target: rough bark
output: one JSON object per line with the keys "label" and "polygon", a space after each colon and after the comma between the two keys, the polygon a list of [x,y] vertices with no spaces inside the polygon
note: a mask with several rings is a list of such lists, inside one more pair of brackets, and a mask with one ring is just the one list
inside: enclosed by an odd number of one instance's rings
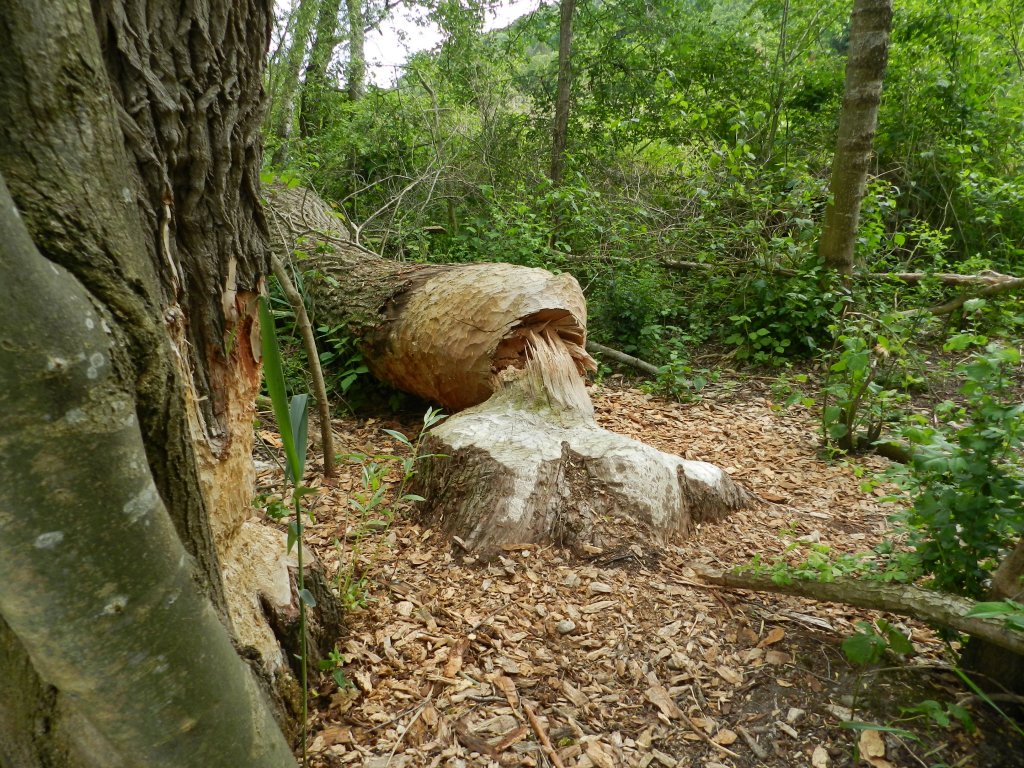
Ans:
{"label": "rough bark", "polygon": [[[48,261],[67,269],[81,285],[116,342],[98,373],[112,375],[123,389],[141,433],[146,456],[135,458],[151,474],[155,496],[151,507],[165,509],[195,581],[239,645],[259,648],[269,669],[283,664],[280,649],[244,579],[259,582],[235,556],[249,551],[246,537],[252,492],[252,401],[259,384],[253,304],[266,268],[266,237],[258,191],[263,57],[269,35],[270,7],[262,0],[192,4],[65,0],[59,4],[13,3],[0,17],[0,114],[0,167],[36,247]],[[45,682],[56,686],[51,716],[59,718],[70,700],[67,677],[82,653],[96,651],[97,638],[71,638],[59,648],[2,612]],[[164,720],[148,709],[156,700],[118,690],[95,712],[108,720],[111,706],[121,706],[126,723],[111,726],[119,732]],[[100,470],[103,446],[78,444],[81,457],[65,456],[51,483],[77,461],[114,486],[130,471],[110,455]],[[196,612],[194,627],[185,620],[162,629],[186,648],[208,620]],[[123,556],[136,551],[139,558],[167,537],[137,542],[129,536],[119,540]],[[94,627],[114,658],[122,658],[113,622]],[[241,698],[238,717],[253,717],[248,697]],[[25,506],[21,513],[31,518],[49,508]],[[146,613],[153,622],[167,620],[168,611]],[[36,642],[47,651],[46,666],[39,662]],[[44,765],[43,746],[29,744]],[[16,323],[13,312],[3,326],[8,333]],[[92,486],[96,499],[113,497]],[[108,539],[119,528],[108,521]],[[167,723],[167,739],[179,731]]]}
{"label": "rough bark", "polygon": [[[964,650],[962,661],[963,667],[979,679],[986,688],[1007,690],[1024,694],[1024,638],[1014,653],[1006,653],[1006,647],[993,638],[975,635]],[[1024,538],[1022,538],[993,574],[988,600],[995,601],[1010,599],[1024,604]],[[1023,639],[1024,633],[1018,633]]]}
{"label": "rough bark", "polygon": [[861,204],[865,189],[888,54],[889,36],[892,18],[892,0],[854,0],[844,92],[830,186],[831,199],[827,208],[818,252],[827,266],[843,274],[852,273],[854,263],[854,248]]}
{"label": "rough bark", "polygon": [[[294,763],[254,677],[234,649],[230,635],[195,580],[195,562],[185,551],[152,478],[130,387],[117,370],[116,346],[122,341],[114,319],[70,273],[43,258],[35,249],[0,176],[0,303],[19,323],[5,323],[0,335],[0,404],[5,416],[0,438],[0,581],[0,614],[26,653],[36,677],[54,689],[46,718],[64,708],[89,725],[71,743],[73,764],[143,766],[219,765],[284,766]],[[18,765],[42,765],[56,746],[30,731],[17,734],[8,749],[26,759]],[[29,673],[15,643],[6,643],[7,662],[21,669],[18,690],[5,691],[10,701],[48,690]],[[0,730],[11,730],[5,705]]]}
{"label": "rough bark", "polygon": [[576,0],[561,0],[560,14],[558,68],[552,142],[552,150],[550,170],[551,181],[556,187],[560,184],[563,176],[569,114],[572,72],[571,65],[571,49],[573,26],[573,18]]}
{"label": "rough bark", "polygon": [[350,243],[338,217],[309,190],[276,187],[267,191],[275,222],[271,229],[275,253],[305,252],[306,261],[317,269],[304,280],[315,323],[346,327],[359,342],[369,370],[382,381],[456,411],[484,401],[496,390],[495,373],[509,365],[526,365],[525,333],[532,328],[550,328],[569,345],[581,373],[595,365],[583,348],[586,332],[586,307],[580,286],[571,275],[503,264],[427,265],[388,261]]}

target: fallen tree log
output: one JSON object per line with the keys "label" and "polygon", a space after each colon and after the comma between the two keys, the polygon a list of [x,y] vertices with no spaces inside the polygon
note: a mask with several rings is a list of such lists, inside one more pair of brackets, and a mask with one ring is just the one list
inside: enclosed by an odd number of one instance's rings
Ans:
{"label": "fallen tree log", "polygon": [[824,582],[795,579],[783,584],[775,583],[770,577],[743,573],[730,573],[692,564],[691,568],[706,583],[738,589],[786,594],[887,612],[916,618],[933,625],[951,629],[980,639],[1018,655],[1024,655],[1024,632],[1014,631],[998,620],[969,617],[964,615],[976,604],[971,600],[910,585],[859,580],[843,580],[832,582]]}
{"label": "fallen tree log", "polygon": [[419,492],[427,498],[422,514],[477,550],[491,550],[503,545],[552,540],[566,546],[606,546],[651,540],[660,542],[689,533],[699,523],[716,519],[756,499],[712,464],[685,460],[597,427],[583,374],[597,366],[586,350],[586,303],[578,282],[570,275],[498,263],[433,265],[389,261],[352,246],[327,206],[306,190],[273,188],[269,202],[281,230],[291,230],[291,238],[278,237],[278,249],[294,242],[312,267],[304,282],[317,325],[344,326],[357,341],[369,369],[380,380],[458,412],[432,431],[425,449],[440,455],[418,476]]}

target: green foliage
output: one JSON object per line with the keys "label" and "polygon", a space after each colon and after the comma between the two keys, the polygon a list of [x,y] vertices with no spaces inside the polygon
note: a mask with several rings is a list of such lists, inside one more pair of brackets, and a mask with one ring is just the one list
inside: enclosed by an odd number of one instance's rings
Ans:
{"label": "green foliage", "polygon": [[[431,406],[423,416],[423,426],[414,441],[396,430],[386,429],[382,430],[406,449],[405,455],[352,453],[341,457],[360,466],[360,487],[352,492],[347,504],[353,516],[345,540],[352,543],[347,567],[338,572],[337,584],[341,602],[348,610],[365,607],[369,599],[368,567],[362,568],[359,563],[365,536],[385,533],[399,510],[424,499],[420,496],[407,492],[407,488],[422,463],[442,455],[422,453],[423,442],[431,430],[447,416]],[[378,548],[373,548],[370,555],[371,564],[376,558]],[[341,539],[334,542],[340,551],[344,545]],[[396,486],[393,476],[397,470],[400,475]]]}
{"label": "green foliage", "polygon": [[[956,369],[965,378],[960,390],[964,403],[943,402],[936,409],[937,422],[949,426],[944,429],[923,423],[907,429],[904,434],[915,444],[910,493],[913,505],[900,520],[907,527],[925,573],[931,575],[935,588],[977,598],[984,594],[987,581],[1007,547],[1024,532],[1024,463],[1019,452],[1024,441],[1024,403],[1013,402],[1012,382],[1020,375],[1021,356],[1017,350],[991,343]],[[976,342],[978,337],[955,336],[947,347],[955,349]]]}
{"label": "green foliage", "polygon": [[904,418],[903,409],[910,400],[908,389],[922,381],[917,371],[920,366],[920,357],[911,345],[921,325],[921,320],[892,314],[877,319],[855,314],[828,328],[835,336],[835,344],[825,359],[826,369],[821,390],[821,429],[826,444],[842,451],[856,450],[870,447],[882,438],[884,428]]}
{"label": "green foliage", "polygon": [[737,359],[766,364],[779,364],[789,357],[805,357],[815,352],[828,337],[827,330],[844,304],[843,296],[837,291],[821,287],[828,279],[820,267],[812,267],[794,276],[771,275],[754,279],[734,306],[735,313],[729,316],[734,331],[725,338],[725,343],[735,346]]}
{"label": "green foliage", "polygon": [[913,645],[899,629],[883,619],[877,619],[874,624],[864,621],[855,622],[858,630],[843,641],[842,650],[850,662],[859,666],[868,666],[878,663],[888,652],[902,657],[914,653]]}
{"label": "green foliage", "polygon": [[1024,605],[1008,599],[1001,601],[977,603],[965,616],[977,618],[994,618],[1002,620],[1009,629],[1024,632]]}

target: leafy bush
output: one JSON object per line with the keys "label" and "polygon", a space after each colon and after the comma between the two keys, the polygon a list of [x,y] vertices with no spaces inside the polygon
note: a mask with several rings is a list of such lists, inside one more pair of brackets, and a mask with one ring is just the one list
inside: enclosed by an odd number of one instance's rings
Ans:
{"label": "leafy bush", "polygon": [[[901,519],[910,532],[910,543],[915,547],[923,572],[931,576],[935,588],[977,598],[985,593],[987,580],[1008,547],[1024,532],[1024,463],[1020,453],[1024,440],[1024,403],[1013,403],[1012,383],[1019,370],[1021,355],[1017,350],[991,343],[957,368],[966,379],[960,390],[964,403],[943,402],[936,410],[936,422],[946,428],[921,424],[906,430],[905,435],[916,445],[912,470],[912,506]],[[977,338],[956,336],[947,347],[951,349],[962,348]]]}

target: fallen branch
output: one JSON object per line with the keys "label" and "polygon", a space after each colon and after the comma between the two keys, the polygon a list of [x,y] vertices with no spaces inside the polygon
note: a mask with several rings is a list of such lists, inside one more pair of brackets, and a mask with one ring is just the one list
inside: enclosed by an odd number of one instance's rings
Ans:
{"label": "fallen branch", "polygon": [[622,364],[630,366],[651,375],[657,375],[659,371],[658,367],[646,361],[614,349],[592,341],[587,341],[586,346],[587,352],[600,354]]}
{"label": "fallen branch", "polygon": [[922,309],[903,311],[903,315],[928,314],[939,316],[948,315],[964,306],[967,302],[975,298],[983,298],[1024,288],[1024,278],[1003,276],[1005,279],[990,284],[976,293],[965,293],[945,303]]}
{"label": "fallen branch", "polygon": [[805,597],[827,602],[836,602],[858,607],[885,611],[919,619],[931,624],[952,629],[986,641],[1018,655],[1024,655],[1024,632],[1010,630],[1000,620],[974,618],[964,615],[976,604],[971,600],[910,585],[857,580],[844,580],[833,582],[794,580],[785,584],[776,584],[770,577],[722,572],[698,564],[690,566],[705,582],[730,588],[779,593]]}
{"label": "fallen branch", "polygon": [[547,733],[542,724],[530,706],[526,701],[522,701],[522,705],[523,709],[526,714],[530,724],[538,738],[545,752],[553,764],[558,768],[565,768],[557,752],[554,748]]}
{"label": "fallen branch", "polygon": [[[996,288],[998,293],[1017,287],[1024,283],[1024,279],[990,270],[986,270],[976,274],[912,272],[856,272],[851,276],[855,279],[892,279],[910,284],[914,284],[927,280],[935,280],[945,285],[968,286],[983,286],[987,289]],[[801,271],[795,269],[749,262],[735,262],[727,264],[666,259],[661,259],[661,264],[667,268],[681,270],[700,269],[704,270],[723,269],[731,271],[765,271],[775,274],[792,277],[802,275]]]}

